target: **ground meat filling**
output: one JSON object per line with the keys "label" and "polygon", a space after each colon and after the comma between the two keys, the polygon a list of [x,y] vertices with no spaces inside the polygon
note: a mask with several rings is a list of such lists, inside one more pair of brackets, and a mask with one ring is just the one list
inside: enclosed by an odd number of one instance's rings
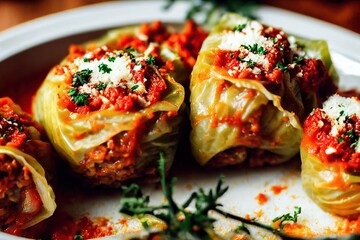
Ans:
{"label": "ground meat filling", "polygon": [[33,181],[31,174],[27,168],[22,166],[15,160],[4,154],[0,154],[0,228],[4,230],[9,227],[20,227],[26,223],[40,212],[42,207],[42,203]]}
{"label": "ground meat filling", "polygon": [[144,151],[149,152],[153,151],[153,149],[148,149],[144,150],[147,146],[141,146],[142,137],[147,130],[148,132],[147,126],[151,126],[160,116],[155,116],[150,120],[137,120],[136,125],[133,130],[121,132],[106,142],[88,151],[85,155],[78,170],[83,174],[93,179],[97,179],[97,184],[113,185],[114,186],[122,185],[125,181],[138,178],[139,176],[150,175],[155,175],[157,166],[153,164],[146,163],[146,159],[140,159]]}

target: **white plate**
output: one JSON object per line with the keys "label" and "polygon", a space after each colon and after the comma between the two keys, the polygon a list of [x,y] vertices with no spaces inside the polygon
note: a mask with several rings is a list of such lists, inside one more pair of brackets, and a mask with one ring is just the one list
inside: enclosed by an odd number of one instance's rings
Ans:
{"label": "white plate", "polygon": [[[182,23],[189,5],[185,2],[176,3],[169,11],[164,11],[165,2],[159,1],[123,1],[98,4],[43,17],[12,28],[0,33],[0,88],[7,87],[7,81],[24,81],[24,77],[30,78],[46,71],[62,59],[66,55],[68,45],[72,43],[80,43],[86,40],[99,36],[107,29],[157,20],[173,23]],[[311,227],[314,232],[321,233],[328,233],[329,228],[335,230],[342,219],[329,215],[318,208],[305,194],[302,189],[300,179],[300,166],[298,162],[292,161],[283,165],[259,169],[233,169],[223,170],[229,190],[222,200],[225,209],[241,216],[249,215],[265,223],[270,223],[273,218],[288,212],[292,212],[295,206],[302,206],[302,212],[298,220],[300,224]],[[256,11],[256,15],[265,23],[283,28],[287,32],[313,39],[324,39],[328,42],[335,65],[341,78],[341,83],[342,88],[360,87],[360,35],[333,25],[314,19],[272,7],[262,6]],[[115,222],[121,217],[118,213],[119,201],[119,191],[111,191],[95,190],[91,193],[82,193],[78,190],[74,199],[65,202],[63,207],[76,216],[86,214],[91,217],[105,217],[110,218],[119,234],[128,232],[127,228]],[[192,163],[181,164],[182,159],[177,159],[173,174],[179,178],[175,190],[175,199],[181,203],[187,198],[190,191],[202,187],[206,189],[214,187],[220,172],[206,170]],[[152,202],[159,202],[163,198],[159,190],[152,185],[144,188],[145,193],[151,195]],[[260,192],[267,195],[269,199],[265,204],[260,205],[255,198]],[[271,191],[271,186],[288,186],[280,194],[276,194]],[[0,239],[14,239],[16,238],[0,232]],[[15,71],[20,67],[22,71]]]}

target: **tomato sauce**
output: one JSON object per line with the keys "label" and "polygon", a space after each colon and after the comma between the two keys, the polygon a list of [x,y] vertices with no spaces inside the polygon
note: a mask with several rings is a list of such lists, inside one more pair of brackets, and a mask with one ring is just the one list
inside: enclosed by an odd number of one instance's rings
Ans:
{"label": "tomato sauce", "polygon": [[263,193],[259,193],[256,197],[256,201],[257,200],[259,205],[264,205],[268,200],[269,199],[267,195]]}
{"label": "tomato sauce", "polygon": [[[345,129],[340,134],[343,141],[339,141],[339,137],[332,136],[330,133],[332,128],[330,119],[326,115],[321,109],[315,109],[314,113],[307,118],[304,123],[304,134],[302,142],[302,145],[307,151],[316,156],[325,164],[337,163],[340,167],[346,171],[360,173],[360,153],[355,151],[354,147],[351,147],[352,143],[351,137],[345,133],[350,129]],[[360,130],[359,119],[355,116],[353,116],[347,120],[346,125],[357,132]],[[330,147],[335,151],[333,154],[328,154],[326,150]]]}

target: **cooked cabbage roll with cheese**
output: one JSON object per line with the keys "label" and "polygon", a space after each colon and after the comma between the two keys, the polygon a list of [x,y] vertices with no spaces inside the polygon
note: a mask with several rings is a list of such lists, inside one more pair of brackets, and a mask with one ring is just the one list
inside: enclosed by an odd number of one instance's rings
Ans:
{"label": "cooked cabbage roll with cheese", "polygon": [[33,105],[34,116],[44,127],[52,144],[63,159],[67,161],[74,171],[88,178],[93,185],[105,185],[117,187],[130,180],[141,178],[145,180],[156,175],[157,161],[160,152],[164,152],[167,160],[167,169],[171,166],[179,137],[182,116],[184,96],[184,88],[171,77],[164,68],[158,66],[158,59],[150,54],[144,55],[133,49],[115,50],[107,46],[86,48],[79,46],[72,46],[70,53],[62,63],[52,69],[36,94]]}
{"label": "cooked cabbage roll with cheese", "polygon": [[194,65],[203,41],[207,37],[207,33],[193,21],[189,20],[185,22],[182,31],[177,29],[181,27],[175,26],[167,25],[159,21],[155,21],[151,23],[145,23],[141,25],[137,25],[128,27],[124,27],[110,31],[103,37],[95,41],[90,41],[87,45],[98,46],[106,45],[113,49],[133,49],[146,55],[150,54],[157,58],[158,65],[167,69],[168,73],[178,82],[184,85],[188,86],[189,82],[189,76]]}
{"label": "cooked cabbage roll with cheese", "polygon": [[214,28],[204,42],[193,70],[190,85],[190,116],[192,128],[190,139],[194,157],[202,165],[220,166],[240,164],[245,162],[252,166],[281,163],[292,158],[299,150],[302,132],[302,121],[307,114],[330,94],[336,92],[337,76],[332,64],[326,43],[322,41],[308,41],[286,35],[282,30],[233,14],[226,14]]}
{"label": "cooked cabbage roll with cheese", "polygon": [[360,213],[360,143],[359,139],[360,133],[360,102],[358,98],[342,97],[335,94],[324,103],[322,108],[316,108],[308,117],[304,123],[304,132],[300,149],[302,165],[302,169],[301,176],[304,189],[311,199],[322,208],[330,213],[348,217],[357,217]]}
{"label": "cooked cabbage roll with cheese", "polygon": [[29,227],[51,216],[56,208],[54,193],[46,178],[47,174],[44,169],[51,170],[53,163],[50,144],[46,142],[42,141],[43,134],[43,130],[38,124],[34,122],[30,116],[22,111],[21,108],[8,98],[0,98],[0,230],[13,233]]}

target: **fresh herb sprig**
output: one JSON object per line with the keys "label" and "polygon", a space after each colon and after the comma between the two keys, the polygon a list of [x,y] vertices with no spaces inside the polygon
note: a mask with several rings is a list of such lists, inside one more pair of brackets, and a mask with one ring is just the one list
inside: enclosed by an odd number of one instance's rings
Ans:
{"label": "fresh herb sprig", "polygon": [[[122,197],[120,201],[120,212],[128,215],[135,216],[140,218],[146,214],[150,214],[162,220],[167,224],[167,228],[163,232],[159,233],[165,239],[214,239],[215,235],[217,240],[222,238],[213,232],[213,224],[216,220],[209,215],[210,212],[215,212],[227,218],[239,221],[239,227],[234,230],[236,233],[243,232],[247,234],[251,234],[246,225],[252,225],[271,232],[277,236],[284,240],[304,240],[310,238],[300,238],[290,236],[284,233],[283,226],[290,223],[297,222],[298,216],[301,212],[301,207],[296,207],[293,215],[288,213],[274,219],[273,221],[281,221],[279,230],[271,225],[264,224],[253,220],[234,215],[221,209],[222,205],[218,200],[227,192],[228,188],[223,186],[224,182],[224,176],[220,177],[216,187],[207,192],[203,189],[193,192],[185,203],[178,205],[173,198],[174,186],[177,178],[172,178],[170,182],[166,182],[165,169],[165,159],[163,154],[160,154],[159,167],[160,181],[163,193],[166,200],[166,204],[155,206],[150,206],[150,196],[144,196],[140,188],[136,183],[129,186],[122,187]],[[312,238],[315,240],[350,240],[359,239],[360,235],[355,234],[351,235],[338,237],[324,237]],[[195,210],[192,212],[186,209],[194,202]]]}

